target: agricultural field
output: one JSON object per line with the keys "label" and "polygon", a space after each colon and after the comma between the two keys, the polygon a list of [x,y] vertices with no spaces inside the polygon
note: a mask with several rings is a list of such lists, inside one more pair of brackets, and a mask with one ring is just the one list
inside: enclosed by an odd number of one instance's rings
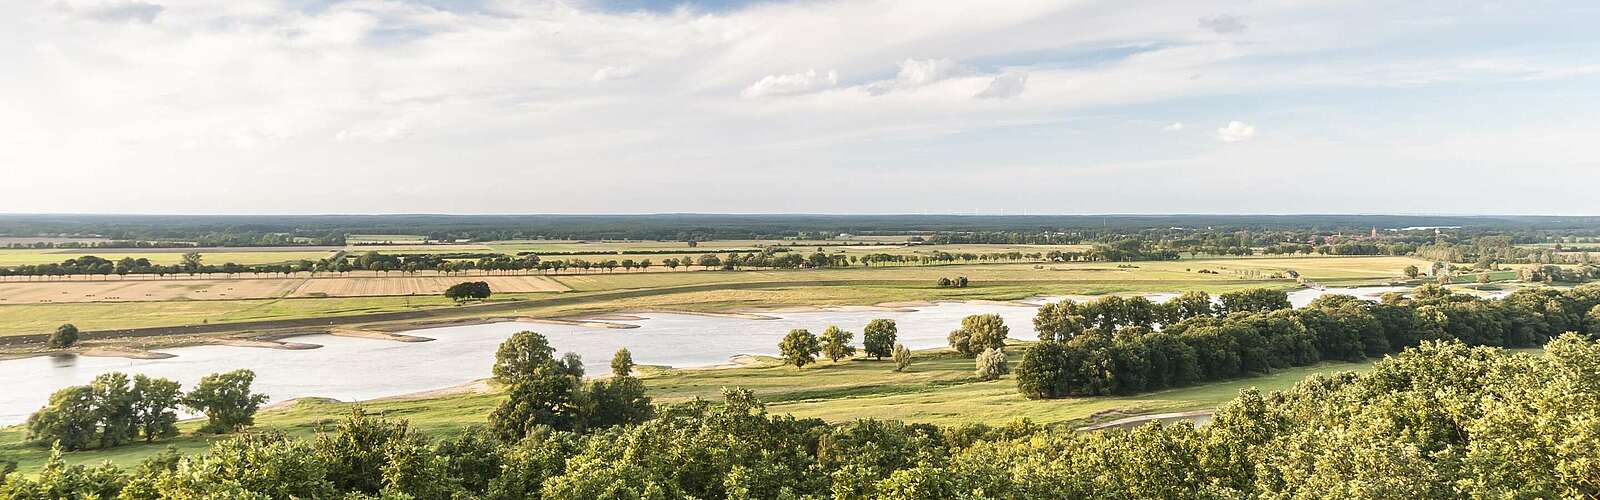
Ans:
{"label": "agricultural field", "polygon": [[0,249],[0,266],[58,264],[66,260],[89,255],[115,261],[123,258],[148,259],[152,264],[171,265],[181,262],[184,252],[199,252],[206,264],[233,263],[243,265],[268,264],[304,260],[316,260],[332,256],[334,252],[330,249],[309,250],[295,247],[275,247],[256,250],[248,248],[208,249],[185,248],[179,249],[123,249],[105,248],[83,249]]}
{"label": "agricultural field", "polygon": [[452,285],[465,281],[482,281],[490,283],[492,290],[505,293],[566,291],[566,287],[549,278],[538,276],[454,276],[424,275],[412,276],[396,273],[391,276],[324,276],[313,278],[303,275],[296,277],[168,279],[105,279],[74,281],[0,281],[0,304],[36,304],[59,303],[215,300],[297,297],[354,297],[396,295],[437,295]]}
{"label": "agricultural field", "polygon": [[[914,362],[906,372],[893,372],[893,362],[855,358],[835,364],[827,361],[798,370],[769,358],[757,358],[740,367],[679,370],[640,366],[641,376],[652,398],[661,403],[685,402],[697,398],[717,400],[723,387],[746,387],[767,403],[768,412],[841,422],[865,417],[940,424],[976,422],[998,425],[1024,418],[1040,423],[1064,423],[1072,426],[1112,420],[1123,416],[1214,408],[1246,388],[1282,390],[1312,374],[1367,370],[1371,363],[1329,363],[1278,371],[1266,376],[1238,379],[1125,397],[1100,397],[1030,400],[1018,395],[1012,375],[992,381],[980,381],[972,374],[972,361],[941,348],[916,352]],[[434,436],[447,436],[482,422],[502,398],[497,390],[482,385],[477,390],[443,395],[391,398],[355,403],[316,398],[279,403],[257,415],[257,430],[280,431],[292,436],[309,437],[359,406],[368,412],[408,420],[415,429]],[[202,451],[212,438],[192,434],[199,422],[181,423],[185,436],[154,444],[134,444],[109,450],[68,453],[69,463],[97,463],[104,460],[127,467],[172,445],[182,452]],[[18,461],[24,474],[37,469],[46,457],[46,450],[20,443],[24,435],[20,425],[0,430],[0,457]]]}

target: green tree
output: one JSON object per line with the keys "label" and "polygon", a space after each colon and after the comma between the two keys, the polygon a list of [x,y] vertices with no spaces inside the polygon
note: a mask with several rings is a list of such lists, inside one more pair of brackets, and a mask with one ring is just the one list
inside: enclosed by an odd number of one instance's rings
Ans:
{"label": "green tree", "polygon": [[193,273],[199,270],[202,266],[202,255],[198,252],[191,252],[183,253],[181,260],[181,266],[188,272]]}
{"label": "green tree", "polygon": [[504,439],[513,440],[521,438],[538,426],[543,425],[562,430],[572,430],[582,425],[580,394],[582,373],[581,363],[571,357],[558,360],[554,358],[554,350],[543,335],[523,330],[502,343],[497,351],[493,374],[496,381],[507,386],[507,396],[490,415],[490,426]]}
{"label": "green tree", "polygon": [[791,364],[798,368],[814,362],[821,349],[817,337],[805,329],[793,329],[782,340],[779,345],[780,353],[786,364]]}
{"label": "green tree", "polygon": [[175,381],[163,378],[154,378],[139,374],[134,377],[133,391],[134,395],[133,421],[147,443],[157,439],[175,436],[178,432],[176,425],[178,418],[175,411],[182,399],[180,384]]}
{"label": "green tree", "polygon": [[62,449],[68,451],[80,450],[99,443],[99,415],[96,409],[94,392],[89,386],[72,386],[58,390],[51,395],[46,406],[32,414],[26,422],[28,440],[41,443],[54,443]]}
{"label": "green tree", "polygon": [[835,326],[828,326],[821,337],[821,352],[832,361],[836,363],[841,359],[855,355],[856,348],[851,343],[855,334],[843,330]]}
{"label": "green tree", "polygon": [[247,368],[233,371],[208,375],[202,378],[195,388],[184,397],[183,404],[188,407],[207,416],[207,422],[200,431],[210,433],[222,433],[236,431],[254,423],[254,416],[260,406],[268,400],[268,396],[251,392],[251,386],[256,374]]}
{"label": "green tree", "polygon": [[905,371],[909,366],[913,359],[912,352],[902,344],[895,344],[893,351],[893,360],[896,366],[894,371]]}
{"label": "green tree", "polygon": [[48,343],[51,348],[65,348],[76,344],[79,339],[79,329],[74,325],[69,323],[59,326],[50,337]]}
{"label": "green tree", "polygon": [[1005,325],[1003,319],[997,314],[969,315],[962,320],[961,328],[951,332],[948,339],[952,348],[963,355],[969,357],[975,357],[984,350],[992,348],[997,349],[1003,349],[1005,340],[1009,332],[1009,328]]}
{"label": "green tree", "polygon": [[1404,268],[1403,272],[1406,277],[1410,279],[1414,279],[1418,277],[1421,272],[1419,268],[1415,265],[1408,265]]}
{"label": "green tree", "polygon": [[866,355],[874,357],[879,360],[892,355],[892,351],[897,335],[897,326],[893,319],[874,319],[869,322],[864,329],[863,334],[864,350]]}
{"label": "green tree", "polygon": [[109,448],[124,444],[137,438],[139,428],[135,417],[136,395],[127,376],[119,371],[99,375],[91,382],[90,387],[93,393],[95,410],[100,428],[100,448]]}
{"label": "green tree", "polygon": [[489,298],[493,294],[488,282],[478,281],[476,282],[464,282],[455,284],[447,288],[444,293],[445,297],[459,303],[471,300],[484,300]]}
{"label": "green tree", "polygon": [[619,348],[614,355],[611,361],[610,365],[613,377],[620,377],[631,376],[635,364],[631,356],[631,352],[625,348]]}
{"label": "green tree", "polygon": [[975,363],[975,373],[978,378],[986,381],[996,379],[1010,372],[1005,353],[1002,349],[990,348],[977,356]]}

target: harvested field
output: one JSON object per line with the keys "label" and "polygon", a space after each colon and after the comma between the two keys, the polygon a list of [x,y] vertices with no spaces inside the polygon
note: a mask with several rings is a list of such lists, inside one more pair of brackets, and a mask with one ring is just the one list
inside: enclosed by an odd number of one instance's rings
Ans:
{"label": "harvested field", "polygon": [[466,281],[486,281],[496,293],[564,291],[568,288],[553,280],[540,276],[484,276],[462,277],[420,276],[395,276],[391,277],[354,277],[207,279],[66,281],[52,282],[0,282],[0,304],[38,304],[136,301],[212,300],[296,297],[346,297],[404,295],[437,295],[453,284]]}
{"label": "harvested field", "polygon": [[292,294],[292,297],[414,295],[433,295],[441,293],[451,285],[469,281],[483,281],[489,283],[491,289],[497,293],[534,292],[551,292],[566,291],[566,287],[555,281],[541,276],[485,276],[463,277],[438,277],[419,276],[415,277],[377,278],[338,278],[309,280]]}
{"label": "harvested field", "polygon": [[279,297],[294,290],[304,279],[215,279],[96,281],[62,282],[0,282],[0,304],[80,303],[85,302],[203,300]]}

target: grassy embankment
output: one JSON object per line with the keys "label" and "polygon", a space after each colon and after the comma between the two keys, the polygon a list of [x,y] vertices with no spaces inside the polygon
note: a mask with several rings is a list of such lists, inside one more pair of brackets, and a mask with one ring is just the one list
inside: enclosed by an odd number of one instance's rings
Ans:
{"label": "grassy embankment", "polygon": [[[1029,400],[1017,394],[1013,375],[985,382],[973,376],[973,362],[943,349],[919,351],[908,372],[894,372],[890,360],[851,359],[835,364],[826,361],[799,370],[766,357],[737,368],[675,370],[641,366],[642,377],[657,402],[682,402],[697,398],[718,399],[722,387],[742,386],[755,390],[773,413],[820,418],[836,422],[868,417],[943,424],[974,422],[1001,424],[1021,417],[1044,423],[1104,421],[1128,415],[1212,408],[1234,397],[1241,388],[1256,387],[1267,391],[1286,388],[1310,374],[1369,368],[1370,363],[1331,363],[1279,371],[1266,376],[1233,380],[1132,396]],[[278,431],[305,438],[357,407],[393,418],[408,419],[419,431],[442,436],[485,421],[501,396],[495,391],[411,399],[378,400],[361,403],[345,403],[328,400],[302,400],[280,408],[265,410],[257,417],[257,429]],[[153,444],[135,444],[107,450],[92,450],[66,454],[71,463],[96,463],[105,459],[127,467],[172,445],[187,453],[203,450],[213,438],[193,435],[199,423],[191,421],[181,424],[184,436]],[[25,473],[38,469],[49,450],[22,443],[25,434],[20,425],[0,430],[0,459],[17,460]]]}

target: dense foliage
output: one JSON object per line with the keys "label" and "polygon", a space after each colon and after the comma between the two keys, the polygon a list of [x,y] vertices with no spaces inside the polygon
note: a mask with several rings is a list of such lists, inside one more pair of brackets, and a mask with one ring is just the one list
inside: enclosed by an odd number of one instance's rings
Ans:
{"label": "dense foliage", "polygon": [[518,439],[475,428],[438,441],[419,435],[402,422],[356,412],[307,441],[271,434],[246,434],[214,443],[209,452],[187,456],[159,455],[134,470],[66,465],[58,453],[35,478],[12,474],[0,480],[0,498],[346,498],[482,499],[574,498],[623,499],[827,498],[872,499],[1248,498],[1591,498],[1600,493],[1600,343],[1571,334],[1552,339],[1542,354],[1517,354],[1450,341],[1430,341],[1381,361],[1369,373],[1313,376],[1284,392],[1265,394],[1249,389],[1221,408],[1209,426],[1151,424],[1134,429],[1081,432],[1020,421],[1004,426],[967,425],[947,427],[866,419],[837,424],[770,414],[748,390],[727,390],[720,404],[698,401],[660,407],[654,419],[579,434],[536,424]]}
{"label": "dense foliage", "polygon": [[1426,284],[1409,297],[1391,293],[1379,304],[1342,295],[1323,296],[1302,309],[1292,309],[1282,291],[1248,290],[1223,294],[1215,308],[1204,293],[1192,292],[1157,306],[1142,298],[1109,297],[1082,304],[1066,301],[1042,307],[1034,321],[1041,341],[1029,347],[1016,369],[1019,392],[1031,398],[1127,394],[1255,374],[1327,360],[1356,360],[1377,357],[1429,340],[1452,339],[1474,346],[1530,347],[1538,345],[1563,332],[1584,332],[1597,326],[1586,315],[1600,303],[1600,285],[1567,289],[1531,288],[1520,290],[1501,300],[1482,299]]}
{"label": "dense foliage", "polygon": [[461,302],[471,300],[484,300],[489,298],[492,294],[492,290],[487,282],[479,281],[473,282],[463,282],[452,285],[445,290],[443,294],[445,297],[457,302]]}
{"label": "dense foliage", "polygon": [[246,369],[205,377],[196,389],[183,396],[179,382],[139,374],[130,379],[125,373],[113,372],[99,375],[88,385],[63,388],[52,394],[47,405],[31,415],[26,424],[28,440],[44,445],[52,444],[68,451],[92,448],[111,448],[142,438],[147,442],[176,435],[177,409],[180,404],[206,414],[209,418],[205,430],[215,432],[233,430],[250,424],[257,406],[266,400],[265,396],[251,395],[249,386],[254,375]]}

